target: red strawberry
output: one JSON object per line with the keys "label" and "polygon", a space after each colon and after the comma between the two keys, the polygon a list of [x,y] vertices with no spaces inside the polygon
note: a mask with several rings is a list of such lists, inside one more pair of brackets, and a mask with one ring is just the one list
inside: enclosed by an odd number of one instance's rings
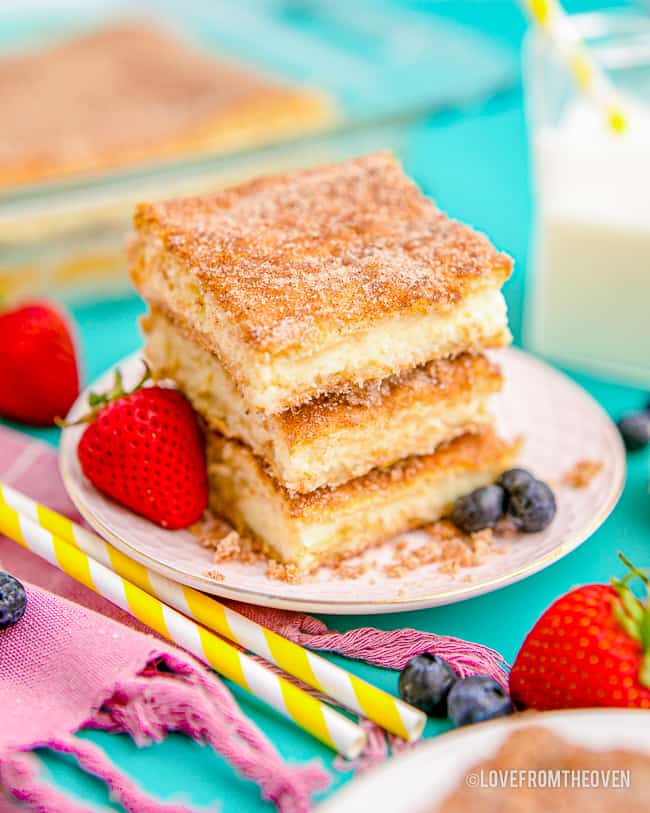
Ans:
{"label": "red strawberry", "polygon": [[50,303],[43,301],[34,301],[0,314],[0,415],[21,422],[34,425],[52,425],[55,417],[66,415],[79,392],[79,376],[74,344],[66,318]]}
{"label": "red strawberry", "polygon": [[112,390],[104,396],[90,394],[89,403],[94,409],[90,417],[91,423],[82,435],[78,447],[78,455],[83,472],[95,487],[128,508],[167,529],[184,528],[197,521],[207,508],[208,490],[203,438],[194,411],[186,398],[176,390],[156,386],[140,388],[149,374],[148,369],[142,382],[130,393],[124,393],[119,372]]}
{"label": "red strawberry", "polygon": [[628,585],[631,578],[638,575],[648,588],[648,578],[620,556],[633,572],[623,580],[615,580],[612,585],[593,584],[577,588],[553,603],[537,622],[528,635],[515,661],[510,677],[510,690],[513,701],[517,706],[542,710],[601,706],[650,708],[650,600],[643,603],[635,597]]}

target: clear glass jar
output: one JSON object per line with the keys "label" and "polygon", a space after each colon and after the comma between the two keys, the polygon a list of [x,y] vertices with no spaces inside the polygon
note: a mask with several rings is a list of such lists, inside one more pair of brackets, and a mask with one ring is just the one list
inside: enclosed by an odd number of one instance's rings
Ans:
{"label": "clear glass jar", "polygon": [[646,387],[650,386],[650,17],[623,12],[573,16],[594,57],[619,90],[631,125],[621,136],[607,130],[604,116],[575,87],[570,76],[539,32],[531,32],[525,45],[524,67],[528,133],[534,174],[535,218],[530,256],[532,264],[525,325],[525,344],[531,349],[571,367]]}

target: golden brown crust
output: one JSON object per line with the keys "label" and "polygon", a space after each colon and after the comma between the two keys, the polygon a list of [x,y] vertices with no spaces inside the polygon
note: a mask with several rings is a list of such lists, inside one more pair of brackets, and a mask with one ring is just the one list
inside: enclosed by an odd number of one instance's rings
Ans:
{"label": "golden brown crust", "polygon": [[[409,411],[418,403],[453,402],[461,398],[473,398],[498,392],[504,382],[499,367],[482,354],[464,353],[456,357],[432,361],[403,373],[359,385],[345,384],[340,390],[323,395],[303,404],[266,418],[278,427],[284,440],[290,448],[325,435],[332,435],[348,427],[367,422],[370,409],[373,424],[384,425],[400,412]],[[186,340],[198,345],[197,335],[183,323],[179,323],[163,308],[153,307],[148,315],[142,318],[140,323],[145,336],[157,327],[165,330],[172,340],[176,331]],[[173,379],[178,370],[178,359],[167,359],[174,362],[172,367],[156,366],[154,372],[158,378],[169,377]],[[237,385],[224,366],[224,373],[230,380],[236,391]],[[225,434],[222,420],[214,427]],[[211,363],[223,365],[216,355]],[[204,413],[205,420],[211,424],[212,416]]]}
{"label": "golden brown crust", "polygon": [[498,392],[502,385],[502,377],[498,367],[484,356],[465,353],[452,359],[434,361],[404,373],[360,386],[349,386],[341,391],[322,396],[302,406],[287,410],[272,417],[280,424],[289,443],[301,443],[325,433],[333,433],[367,420],[367,413],[371,411],[373,420],[382,425],[390,422],[392,416],[410,409],[417,403],[452,402],[463,396],[474,398],[480,395]]}
{"label": "golden brown crust", "polygon": [[259,478],[264,481],[281,500],[289,515],[293,517],[303,517],[333,512],[339,507],[362,499],[367,495],[394,492],[397,486],[406,484],[429,473],[437,475],[455,471],[478,471],[488,468],[498,469],[501,460],[505,465],[516,456],[522,441],[509,442],[501,438],[492,430],[471,434],[465,434],[439,446],[433,454],[409,457],[385,468],[376,468],[364,475],[333,488],[323,487],[307,493],[291,493],[269,475],[262,461],[254,455],[245,445],[232,440],[227,441],[217,434],[211,435],[209,439],[208,460],[219,459],[219,446],[224,443],[236,444],[254,467]]}
{"label": "golden brown crust", "polygon": [[211,149],[238,149],[256,141],[272,141],[276,126],[280,135],[325,122],[332,115],[328,104],[315,93],[286,87],[240,66],[217,60],[184,43],[171,34],[148,23],[117,23],[37,51],[5,57],[0,62],[0,107],[3,116],[0,131],[0,185],[37,181],[66,174],[100,169],[156,158]]}
{"label": "golden brown crust", "polygon": [[184,264],[200,291],[209,297],[238,329],[244,341],[258,351],[277,355],[301,346],[318,345],[326,334],[348,335],[385,317],[427,313],[432,307],[447,311],[472,292],[487,286],[499,287],[512,271],[512,260],[496,251],[485,236],[447,217],[409,181],[391,154],[379,153],[298,173],[264,177],[216,194],[139,205],[134,219],[142,241],[161,239],[165,251]]}

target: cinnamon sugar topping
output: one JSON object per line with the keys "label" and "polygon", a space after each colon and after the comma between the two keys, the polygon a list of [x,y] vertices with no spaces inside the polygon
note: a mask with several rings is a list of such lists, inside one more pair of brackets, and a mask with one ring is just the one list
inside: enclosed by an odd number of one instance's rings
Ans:
{"label": "cinnamon sugar topping", "polygon": [[575,489],[582,489],[588,487],[594,478],[601,472],[605,464],[601,461],[587,460],[580,460],[572,468],[565,473],[562,479],[563,483]]}
{"label": "cinnamon sugar topping", "polygon": [[262,351],[277,354],[307,342],[317,343],[323,334],[333,330],[342,335],[388,315],[422,312],[432,306],[451,307],[471,291],[488,284],[497,287],[511,274],[511,259],[495,250],[486,237],[449,218],[418,190],[389,153],[378,153],[293,174],[269,176],[211,195],[140,205],[134,222],[142,238],[153,232],[162,240],[164,249],[187,266],[202,295],[211,297],[250,344]]}

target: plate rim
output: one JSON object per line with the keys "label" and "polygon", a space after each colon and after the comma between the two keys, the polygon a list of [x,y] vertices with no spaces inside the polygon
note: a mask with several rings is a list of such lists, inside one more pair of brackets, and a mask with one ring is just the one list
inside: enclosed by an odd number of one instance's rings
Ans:
{"label": "plate rim", "polygon": [[[543,570],[566,556],[590,538],[612,513],[619,500],[625,485],[627,469],[624,447],[613,421],[597,400],[566,374],[546,362],[519,348],[511,347],[500,350],[501,354],[518,355],[527,363],[542,369],[545,374],[560,378],[574,390],[576,394],[601,414],[619,451],[616,460],[608,497],[599,510],[584,526],[562,541],[550,552],[517,569],[475,585],[459,585],[452,589],[432,594],[393,598],[377,602],[365,600],[327,600],[301,597],[293,598],[286,595],[234,586],[205,577],[199,578],[164,564],[133,546],[105,525],[85,502],[75,487],[71,466],[71,459],[74,453],[69,436],[63,435],[59,449],[59,469],[65,489],[80,514],[103,538],[141,564],[177,582],[216,596],[251,604],[297,611],[318,612],[336,615],[359,615],[403,612],[449,605],[481,596],[516,583]],[[97,381],[109,372],[109,368],[81,391],[70,411],[72,417]],[[130,364],[143,357],[140,349],[116,361],[112,368]]]}

